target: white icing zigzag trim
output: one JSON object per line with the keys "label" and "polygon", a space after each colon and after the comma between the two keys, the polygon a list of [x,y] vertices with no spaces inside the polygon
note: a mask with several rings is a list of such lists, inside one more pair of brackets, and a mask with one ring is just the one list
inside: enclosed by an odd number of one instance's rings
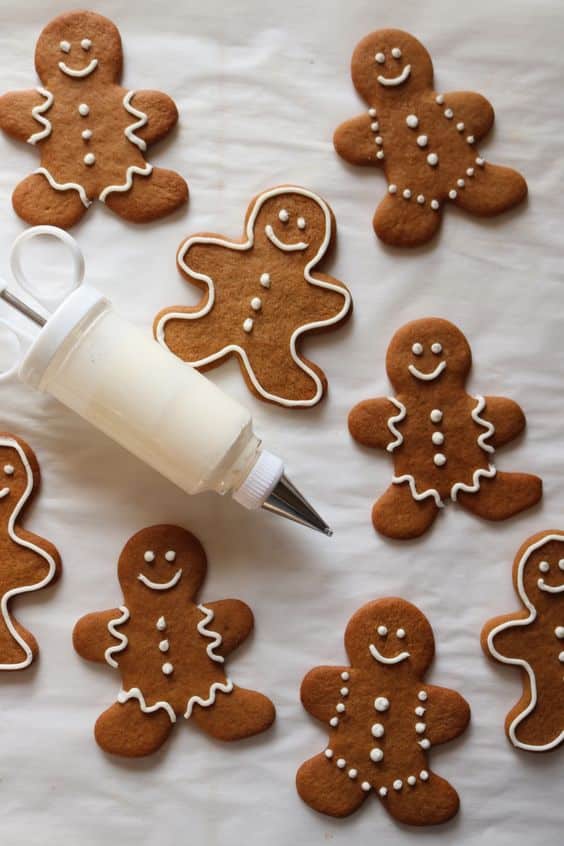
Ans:
{"label": "white icing zigzag trim", "polygon": [[75,190],[79,193],[81,201],[86,208],[88,208],[92,201],[89,199],[83,186],[72,182],[60,183],[55,180],[46,167],[40,167],[33,172],[44,175],[47,179],[52,188],[60,191]]}
{"label": "white icing zigzag trim", "polygon": [[222,644],[222,638],[220,634],[206,627],[214,618],[214,611],[199,603],[198,608],[204,615],[204,619],[197,624],[197,631],[204,637],[210,638],[213,641],[207,645],[206,650],[208,657],[212,660],[220,663],[224,663],[224,657],[215,654],[214,650]]}
{"label": "white icing zigzag trim", "polygon": [[118,645],[113,645],[107,648],[104,654],[105,659],[108,664],[114,668],[118,668],[118,662],[112,657],[114,653],[123,651],[128,646],[128,637],[124,634],[116,630],[116,627],[121,625],[128,621],[130,617],[130,612],[126,606],[120,606],[121,616],[113,619],[108,622],[107,628],[111,635],[119,641]]}
{"label": "white icing zigzag trim", "polygon": [[549,750],[559,745],[564,739],[564,729],[549,743],[542,745],[525,744],[516,738],[516,730],[521,723],[535,708],[537,704],[537,691],[536,678],[533,668],[525,659],[517,658],[508,658],[497,651],[494,645],[494,639],[500,632],[509,628],[527,626],[531,624],[537,617],[537,611],[525,592],[523,577],[523,572],[530,555],[545,544],[553,540],[564,541],[564,534],[549,534],[534,543],[526,549],[518,564],[517,575],[517,585],[518,595],[529,612],[529,617],[519,620],[509,620],[497,626],[488,634],[487,641],[488,648],[493,657],[502,663],[522,667],[528,675],[530,690],[530,700],[527,706],[513,720],[509,727],[509,737],[514,746],[523,750],[537,752]]}
{"label": "white icing zigzag trim", "polygon": [[386,447],[387,451],[391,453],[399,446],[403,443],[404,439],[402,434],[396,428],[395,424],[401,422],[406,416],[406,406],[394,397],[388,397],[388,400],[397,408],[399,413],[390,417],[387,422],[388,430],[397,438]]}
{"label": "white icing zigzag trim", "polygon": [[421,501],[432,496],[438,508],[443,508],[444,504],[437,490],[432,488],[428,489],[421,493],[417,493],[414,476],[410,474],[404,474],[401,476],[392,476],[392,484],[401,484],[405,482],[408,482],[412,497],[417,501]]}
{"label": "white icing zigzag trim", "polygon": [[122,690],[118,695],[117,700],[121,705],[131,699],[136,699],[139,703],[140,708],[143,713],[151,714],[161,709],[166,711],[172,724],[176,722],[176,715],[171,705],[167,702],[163,701],[159,701],[150,706],[147,706],[144,696],[140,689],[135,687],[126,692]]}
{"label": "white icing zigzag trim", "polygon": [[287,407],[306,407],[316,405],[323,393],[323,385],[317,373],[300,359],[296,350],[297,341],[304,332],[338,323],[349,311],[351,304],[351,296],[348,290],[323,280],[312,277],[311,271],[324,255],[330,242],[332,227],[331,216],[328,206],[319,196],[308,190],[297,186],[282,186],[265,192],[258,197],[247,222],[246,229],[247,240],[242,243],[234,242],[221,238],[194,236],[185,240],[178,253],[178,262],[189,277],[203,281],[207,286],[207,301],[199,311],[190,313],[180,312],[170,312],[161,317],[156,327],[156,338],[161,345],[168,349],[165,340],[165,326],[168,321],[174,319],[191,320],[203,317],[212,310],[215,300],[215,288],[213,280],[205,274],[191,270],[184,260],[186,253],[193,244],[206,243],[216,244],[233,250],[246,251],[254,245],[254,224],[264,202],[272,197],[288,193],[296,193],[314,200],[323,211],[325,220],[325,236],[317,253],[307,264],[304,270],[304,278],[310,284],[320,288],[335,291],[343,297],[343,306],[337,315],[331,318],[306,324],[296,329],[290,338],[290,351],[295,364],[303,371],[311,377],[316,387],[315,395],[310,400],[289,400],[266,391],[261,385],[252,369],[247,353],[242,347],[236,344],[229,344],[217,352],[200,360],[186,363],[196,368],[220,359],[230,352],[235,352],[240,356],[253,386],[262,397]]}
{"label": "white icing zigzag trim", "polygon": [[471,414],[473,420],[479,425],[485,428],[486,432],[482,433],[477,439],[478,445],[485,451],[489,453],[495,453],[495,448],[490,444],[486,444],[485,441],[491,437],[495,432],[495,428],[493,424],[480,416],[486,405],[485,397],[481,396],[475,396],[477,404]]}
{"label": "white icing zigzag trim", "polygon": [[216,682],[212,683],[209,690],[209,695],[207,699],[203,699],[196,695],[192,696],[187,703],[187,708],[184,715],[186,719],[189,719],[192,713],[194,705],[197,704],[203,707],[209,707],[215,703],[216,696],[216,692],[219,691],[226,693],[230,693],[233,689],[233,684],[231,680],[227,678],[226,683]]}
{"label": "white icing zigzag trim", "polygon": [[27,143],[34,145],[50,135],[52,130],[52,123],[42,115],[50,109],[54,101],[54,95],[49,91],[42,87],[37,87],[37,92],[46,99],[44,102],[32,108],[32,117],[45,128],[33,134],[27,139]]}
{"label": "white icing zigzag trim", "polygon": [[148,118],[147,114],[137,109],[131,105],[131,100],[137,91],[132,90],[127,92],[122,101],[124,107],[127,112],[138,119],[138,120],[129,125],[124,129],[124,133],[130,142],[137,146],[142,152],[148,148],[146,142],[135,134],[136,130],[140,129],[148,123]]}
{"label": "white icing zigzag trim", "polygon": [[126,181],[121,185],[110,185],[103,189],[99,196],[100,201],[105,202],[108,195],[113,192],[125,192],[131,189],[133,182],[133,174],[136,174],[146,176],[150,175],[153,169],[151,163],[146,163],[144,168],[136,165],[132,165],[127,168],[126,175]]}
{"label": "white icing zigzag trim", "polygon": [[490,464],[488,469],[480,468],[474,471],[473,476],[473,481],[471,485],[460,482],[453,485],[451,489],[451,499],[456,502],[459,492],[476,493],[479,491],[481,478],[493,478],[496,474],[496,469],[494,465]]}
{"label": "white icing zigzag trim", "polygon": [[32,550],[44,559],[48,565],[48,571],[45,577],[38,583],[15,588],[6,592],[2,597],[0,603],[0,609],[5,625],[12,636],[25,653],[26,657],[23,661],[13,664],[0,664],[0,670],[15,670],[22,669],[30,665],[33,659],[32,650],[15,628],[8,611],[8,605],[11,598],[24,593],[40,590],[51,582],[56,572],[56,564],[54,558],[47,552],[29,541],[19,537],[15,530],[15,523],[21,511],[28,499],[33,489],[33,476],[30,464],[24,450],[18,442],[11,438],[0,438],[0,445],[16,449],[26,472],[27,482],[26,487],[19,500],[16,504],[8,520],[8,533],[11,540],[19,546]]}

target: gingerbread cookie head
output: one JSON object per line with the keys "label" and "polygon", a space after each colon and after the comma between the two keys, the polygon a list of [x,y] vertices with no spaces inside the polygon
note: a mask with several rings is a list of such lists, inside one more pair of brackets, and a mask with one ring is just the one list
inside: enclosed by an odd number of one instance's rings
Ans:
{"label": "gingerbread cookie head", "polygon": [[561,599],[564,592],[564,534],[551,531],[535,536],[534,544],[530,538],[521,548],[516,557],[514,572],[514,581],[518,593],[526,603],[531,605],[540,613],[551,608],[556,600]]}
{"label": "gingerbread cookie head", "polygon": [[333,229],[333,220],[328,206],[318,197],[302,189],[283,186],[258,196],[247,214],[246,225],[249,238],[253,239],[257,249],[272,249],[272,245],[282,253],[298,254],[305,263],[315,257],[317,261],[324,255],[330,242]]}
{"label": "gingerbread cookie head", "polygon": [[448,321],[438,318],[425,318],[408,323],[400,328],[393,337],[388,349],[386,359],[386,368],[391,383],[398,392],[411,392],[425,386],[435,385],[440,382],[441,386],[453,388],[463,386],[471,366],[471,350],[465,337],[457,327]]}
{"label": "gingerbread cookie head", "polygon": [[345,646],[353,666],[368,670],[390,668],[395,670],[405,666],[411,674],[422,675],[431,663],[434,653],[434,638],[431,626],[425,616],[412,604],[404,600],[396,598],[387,598],[367,603],[350,620],[345,633]]}
{"label": "gingerbread cookie head", "polygon": [[43,30],[36,45],[35,62],[37,73],[44,85],[53,86],[64,77],[79,81],[94,76],[98,82],[109,83],[117,81],[121,73],[122,63],[122,46],[119,32],[113,23],[101,15],[91,12],[80,11],[63,14],[51,21]]}
{"label": "gingerbread cookie head", "polygon": [[418,40],[408,33],[395,29],[383,29],[372,33],[364,38],[357,46],[353,54],[351,66],[352,77],[355,87],[364,100],[375,106],[397,99],[405,99],[421,92],[431,86],[433,78],[433,65],[428,52]]}
{"label": "gingerbread cookie head", "polygon": [[130,606],[138,605],[145,607],[151,595],[160,601],[171,598],[173,603],[192,601],[204,579],[206,571],[206,559],[204,551],[198,540],[189,532],[177,526],[159,525],[144,529],[132,536],[125,546],[120,556],[118,566],[118,576],[126,604]]}
{"label": "gingerbread cookie head", "polygon": [[28,446],[25,451],[23,443],[12,435],[0,433],[0,524],[5,525],[19,503],[23,503],[29,496],[33,487],[38,482],[39,472],[35,457]]}

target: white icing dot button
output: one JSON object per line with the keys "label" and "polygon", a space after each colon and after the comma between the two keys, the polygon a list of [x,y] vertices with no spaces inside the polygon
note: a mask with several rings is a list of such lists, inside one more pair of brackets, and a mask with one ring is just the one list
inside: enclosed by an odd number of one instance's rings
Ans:
{"label": "white icing dot button", "polygon": [[358,770],[354,768],[350,768],[352,769],[349,769],[348,774],[349,778],[354,779],[358,776]]}
{"label": "white icing dot button", "polygon": [[336,762],[337,767],[341,769],[344,769],[346,765],[346,760],[342,758],[338,758]]}
{"label": "white icing dot button", "polygon": [[429,740],[425,738],[424,740],[419,741],[419,744],[422,749],[426,750],[430,748],[431,744]]}
{"label": "white icing dot button", "polygon": [[417,706],[415,709],[415,714],[418,716],[423,716],[426,710],[425,708],[421,706]]}
{"label": "white icing dot button", "polygon": [[371,129],[374,133],[375,132],[379,130],[379,125],[378,121],[375,121],[371,123]]}
{"label": "white icing dot button", "polygon": [[162,665],[162,670],[163,674],[167,676],[171,675],[174,669],[174,668],[172,664],[173,663],[167,662]]}
{"label": "white icing dot button", "polygon": [[349,689],[346,687],[342,687],[340,690],[340,692],[341,696],[345,697],[348,696],[349,692]]}
{"label": "white icing dot button", "polygon": [[159,643],[159,650],[164,653],[168,651],[170,646],[169,642],[166,638]]}
{"label": "white icing dot button", "polygon": [[425,732],[426,728],[426,724],[422,722],[418,722],[417,724],[416,722],[415,729],[416,733],[421,734]]}
{"label": "white icing dot button", "polygon": [[331,759],[333,756],[333,750],[329,748],[327,748],[324,753],[326,758]]}
{"label": "white icing dot button", "polygon": [[428,142],[428,136],[424,134],[418,136],[416,142],[419,147],[423,148],[427,146]]}
{"label": "white icing dot button", "polygon": [[431,422],[437,424],[441,422],[443,418],[443,412],[438,409],[433,409],[430,414],[430,418]]}
{"label": "white icing dot button", "polygon": [[434,463],[437,467],[441,467],[445,465],[447,460],[446,457],[443,453],[436,453],[433,458]]}
{"label": "white icing dot button", "polygon": [[442,432],[434,432],[432,435],[432,443],[435,445],[439,446],[443,444],[444,442],[444,436]]}
{"label": "white icing dot button", "polygon": [[421,194],[417,196],[417,203],[421,205],[422,205],[425,203],[425,199],[424,195]]}
{"label": "white icing dot button", "polygon": [[402,789],[403,785],[403,781],[401,779],[397,779],[393,782],[393,786],[394,790],[398,791]]}
{"label": "white icing dot button", "polygon": [[350,675],[347,671],[343,671],[340,676],[343,681],[348,681],[350,677]]}
{"label": "white icing dot button", "polygon": [[459,132],[463,132],[465,127],[464,123],[462,122],[458,122],[456,125],[456,127]]}
{"label": "white icing dot button", "polygon": [[376,738],[380,738],[384,735],[385,731],[384,726],[380,723],[376,723],[372,725],[371,730],[372,735]]}
{"label": "white icing dot button", "polygon": [[336,711],[339,713],[344,713],[346,709],[344,703],[338,703],[336,707]]}
{"label": "white icing dot button", "polygon": [[449,108],[447,108],[446,110],[445,108],[444,114],[445,118],[449,119],[449,120],[453,118],[453,110]]}
{"label": "white icing dot button", "polygon": [[251,307],[254,311],[258,311],[260,310],[262,306],[262,302],[260,298],[258,297],[253,297],[250,302]]}
{"label": "white icing dot button", "polygon": [[380,796],[383,797],[387,796],[388,791],[386,787],[384,786],[383,786],[379,788],[379,792],[378,790]]}
{"label": "white icing dot button", "polygon": [[384,755],[383,751],[376,747],[371,749],[370,754],[370,760],[376,763],[379,762],[383,759]]}
{"label": "white icing dot button", "polygon": [[432,199],[430,204],[432,209],[436,211],[437,210],[439,209],[440,205],[438,200],[434,199]]}
{"label": "white icing dot button", "polygon": [[263,273],[260,277],[260,283],[262,287],[266,288],[270,288],[271,281],[270,279],[270,275],[267,273]]}
{"label": "white icing dot button", "polygon": [[564,626],[557,626],[555,629],[555,636],[559,639],[564,639]]}
{"label": "white icing dot button", "polygon": [[371,107],[370,109],[369,107],[368,113],[371,117],[375,117],[377,116],[377,112],[375,108]]}
{"label": "white icing dot button", "polygon": [[428,697],[428,695],[424,690],[420,690],[422,691],[419,691],[417,697],[419,700],[420,701],[426,701]]}
{"label": "white icing dot button", "polygon": [[251,318],[247,318],[243,323],[243,329],[246,333],[250,333],[251,332],[253,328],[254,322]]}
{"label": "white icing dot button", "polygon": [[377,154],[376,155],[377,159],[381,159],[380,160],[384,159],[384,154],[383,150],[378,150]]}
{"label": "white icing dot button", "polygon": [[84,117],[88,116],[88,115],[90,111],[89,106],[85,103],[81,103],[78,107],[78,111],[81,116]]}
{"label": "white icing dot button", "polygon": [[437,95],[435,99],[436,103],[439,105],[445,104],[444,103],[444,96],[442,95]]}
{"label": "white icing dot button", "polygon": [[452,200],[456,199],[457,195],[457,191],[455,189],[451,189],[448,194],[449,198]]}
{"label": "white icing dot button", "polygon": [[391,194],[396,194],[397,192],[397,185],[395,184],[390,184],[388,187],[388,192]]}
{"label": "white icing dot button", "polygon": [[427,156],[427,162],[430,166],[434,167],[438,164],[439,158],[437,154],[435,153],[429,153]]}
{"label": "white icing dot button", "polygon": [[377,697],[374,702],[374,706],[376,710],[380,712],[384,712],[388,710],[390,705],[389,700],[385,697]]}
{"label": "white icing dot button", "polygon": [[411,775],[407,777],[407,782],[410,786],[414,786],[416,783],[416,777],[412,775]]}
{"label": "white icing dot button", "polygon": [[402,195],[404,199],[410,199],[412,195],[412,193],[410,189],[407,188],[403,190]]}
{"label": "white icing dot button", "polygon": [[561,663],[564,663],[564,650],[562,653],[561,651],[558,657],[558,658]]}
{"label": "white icing dot button", "polygon": [[470,167],[469,166],[466,171],[467,176],[471,177],[474,176],[475,170],[474,172],[474,168]]}
{"label": "white icing dot button", "polygon": [[429,775],[428,771],[424,770],[422,770],[419,776],[422,781],[426,781],[429,779]]}
{"label": "white icing dot button", "polygon": [[406,118],[406,123],[409,128],[414,129],[418,127],[419,123],[417,116],[413,114],[409,114]]}
{"label": "white icing dot button", "polygon": [[366,781],[363,781],[361,785],[361,789],[366,792],[370,791],[371,787],[370,783]]}
{"label": "white icing dot button", "polygon": [[86,129],[81,132],[81,137],[86,141],[90,140],[92,136],[92,130],[88,129]]}
{"label": "white icing dot button", "polygon": [[88,166],[90,166],[94,164],[96,160],[95,155],[92,153],[87,153],[84,157],[83,162]]}
{"label": "white icing dot button", "polygon": [[339,721],[338,717],[335,716],[331,718],[329,722],[330,726],[334,727],[334,728],[338,726],[339,722]]}
{"label": "white icing dot button", "polygon": [[158,620],[156,624],[156,628],[160,631],[162,631],[166,630],[166,621],[163,615]]}

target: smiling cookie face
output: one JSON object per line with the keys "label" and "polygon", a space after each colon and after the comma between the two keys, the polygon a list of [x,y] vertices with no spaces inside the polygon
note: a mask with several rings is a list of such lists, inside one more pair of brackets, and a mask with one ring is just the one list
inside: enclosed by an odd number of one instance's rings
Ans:
{"label": "smiling cookie face", "polygon": [[541,612],[543,608],[550,607],[560,598],[560,604],[564,599],[564,532],[548,531],[530,539],[523,545],[516,558],[515,579],[518,593],[530,601],[537,611]]}
{"label": "smiling cookie face", "polygon": [[430,86],[433,78],[433,68],[430,56],[420,42],[408,33],[393,29],[378,30],[367,36],[357,46],[352,57],[352,79],[357,90],[366,101],[374,105],[390,97],[409,96]]}
{"label": "smiling cookie face", "polygon": [[66,78],[81,80],[93,78],[106,82],[116,81],[121,74],[122,56],[121,38],[118,31],[111,21],[99,15],[89,12],[75,12],[61,15],[49,23],[42,32],[37,43],[35,55],[36,70],[43,83],[47,85],[53,85]]}
{"label": "smiling cookie face", "polygon": [[0,516],[4,522],[12,513],[17,504],[25,494],[29,493],[34,484],[34,475],[39,473],[34,460],[29,453],[24,453],[23,448],[14,437],[0,434]]}
{"label": "smiling cookie face", "polygon": [[316,198],[304,189],[287,190],[282,187],[265,193],[252,208],[246,226],[252,226],[256,247],[263,247],[266,241],[284,253],[296,253],[308,260],[318,254],[320,258],[328,245],[331,236],[332,222],[330,210],[320,199]]}
{"label": "smiling cookie face", "polygon": [[352,618],[345,633],[345,645],[353,666],[365,668],[409,666],[413,673],[422,674],[431,662],[434,652],[434,640],[432,630],[425,616],[414,606],[404,600],[396,598],[387,598],[369,603],[361,608]]}
{"label": "smiling cookie face", "polygon": [[410,392],[426,385],[444,384],[462,386],[471,367],[471,352],[467,340],[457,327],[445,320],[438,318],[426,318],[406,324],[395,333],[389,346],[386,358],[386,368],[390,381],[397,390]]}
{"label": "smiling cookie face", "polygon": [[[126,603],[133,602],[137,599],[146,603],[151,596],[164,598],[174,592],[175,601],[190,600],[197,591],[205,575],[206,569],[206,560],[204,551],[197,539],[189,532],[179,527],[163,525],[143,529],[129,540],[121,553],[118,565],[118,575]],[[180,591],[184,597],[178,596]]]}

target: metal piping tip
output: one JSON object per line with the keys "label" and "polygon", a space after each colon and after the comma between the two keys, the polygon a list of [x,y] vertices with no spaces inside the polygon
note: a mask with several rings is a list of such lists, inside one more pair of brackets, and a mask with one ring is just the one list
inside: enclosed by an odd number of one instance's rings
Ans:
{"label": "metal piping tip", "polygon": [[261,507],[285,518],[322,533],[329,537],[333,534],[332,530],[305,498],[289,480],[286,476],[282,476],[272,492]]}

